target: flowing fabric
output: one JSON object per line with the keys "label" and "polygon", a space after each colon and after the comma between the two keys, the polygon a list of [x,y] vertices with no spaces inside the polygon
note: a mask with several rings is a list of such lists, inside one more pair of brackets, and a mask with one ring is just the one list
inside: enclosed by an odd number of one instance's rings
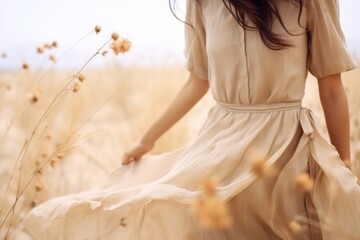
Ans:
{"label": "flowing fabric", "polygon": [[[279,1],[280,13],[290,34],[285,31],[278,22],[274,22],[273,31],[294,45],[279,51],[269,50],[263,43],[258,32],[245,30],[239,26],[222,1],[205,0],[198,4],[192,0],[187,1],[187,20],[194,28],[185,27],[187,68],[201,79],[208,80],[216,103],[210,110],[206,121],[195,140],[184,148],[156,156],[145,156],[141,161],[129,166],[122,166],[115,170],[104,185],[96,189],[50,200],[32,210],[23,223],[35,239],[114,239],[118,240],[157,239],[181,240],[244,239],[250,240],[297,239],[324,239],[329,240],[360,239],[360,189],[356,178],[340,159],[336,149],[326,140],[313,113],[308,109],[301,106],[308,70],[318,78],[352,69],[356,66],[349,56],[339,22],[337,1],[311,1],[301,14],[300,25],[297,19],[299,8],[291,2]],[[235,223],[227,230],[203,229],[190,207],[201,194],[200,182],[207,177],[214,177],[217,181],[216,193],[230,208]],[[273,176],[259,178],[252,169],[251,161],[255,152],[266,156],[266,165],[278,170]],[[308,172],[315,185],[309,193],[296,190],[294,177]],[[288,224],[295,220],[301,225],[302,231],[297,233]]]}

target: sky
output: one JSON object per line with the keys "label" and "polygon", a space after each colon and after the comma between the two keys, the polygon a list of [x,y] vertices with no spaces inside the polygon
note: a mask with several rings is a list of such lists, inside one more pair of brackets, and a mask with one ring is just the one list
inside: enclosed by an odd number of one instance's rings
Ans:
{"label": "sky", "polygon": [[[96,51],[99,46],[104,42],[114,30],[122,36],[130,39],[133,43],[132,51],[116,60],[111,59],[95,61],[92,66],[102,66],[114,61],[122,62],[128,64],[135,63],[144,65],[169,64],[175,64],[183,62],[184,39],[183,34],[183,24],[174,18],[169,9],[168,0],[40,0],[0,0],[0,53],[6,53],[9,57],[0,60],[0,69],[7,69],[18,65],[23,61],[34,61],[36,47],[55,40],[59,42],[59,49],[53,51],[54,56],[58,56],[92,30],[95,25],[101,25],[103,30],[99,36],[90,36],[70,51],[65,60],[59,63],[59,67],[76,67],[83,62]],[[360,57],[360,30],[358,25],[360,21],[360,0],[340,0],[341,22],[350,50]],[[185,0],[177,0],[179,7],[178,16],[183,19],[185,8]]]}

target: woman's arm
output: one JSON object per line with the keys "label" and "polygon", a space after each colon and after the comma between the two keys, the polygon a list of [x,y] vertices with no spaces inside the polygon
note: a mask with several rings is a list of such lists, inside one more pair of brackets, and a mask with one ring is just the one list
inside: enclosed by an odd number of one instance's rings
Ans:
{"label": "woman's arm", "polygon": [[150,127],[145,133],[140,140],[136,143],[125,153],[123,157],[122,164],[126,165],[133,161],[138,160],[146,153],[152,149],[157,139],[173,126],[178,120],[182,117],[203,97],[209,88],[208,81],[202,80],[198,78],[193,74],[190,74],[188,79],[176,96],[165,111],[163,113]]}
{"label": "woman's arm", "polygon": [[334,145],[343,161],[350,160],[350,137],[349,116],[349,112],[347,98],[342,82],[340,74],[335,74],[330,76],[318,79],[320,99],[323,108],[327,126],[331,142]]}

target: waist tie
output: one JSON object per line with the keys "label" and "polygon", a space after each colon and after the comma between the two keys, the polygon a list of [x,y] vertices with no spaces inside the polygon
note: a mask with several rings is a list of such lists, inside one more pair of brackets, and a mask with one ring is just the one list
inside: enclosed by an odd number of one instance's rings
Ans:
{"label": "waist tie", "polygon": [[248,104],[250,105],[242,104],[233,104],[225,103],[217,101],[217,105],[229,111],[235,112],[254,113],[261,113],[272,112],[290,110],[295,110],[301,108],[301,101],[289,102],[280,102],[265,104]]}
{"label": "waist tie", "polygon": [[291,110],[300,110],[299,121],[305,135],[313,137],[313,133],[316,128],[316,122],[315,117],[310,109],[301,106],[301,101],[287,102],[280,102],[265,104],[252,104],[248,105],[242,104],[233,104],[225,103],[217,101],[216,103],[219,107],[231,112],[250,113],[256,113],[277,112]]}

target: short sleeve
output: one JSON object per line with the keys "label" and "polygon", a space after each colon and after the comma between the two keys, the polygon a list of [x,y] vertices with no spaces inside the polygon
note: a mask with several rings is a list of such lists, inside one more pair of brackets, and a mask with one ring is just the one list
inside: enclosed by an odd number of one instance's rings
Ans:
{"label": "short sleeve", "polygon": [[206,36],[204,26],[202,21],[201,6],[194,0],[187,0],[186,20],[185,31],[185,46],[186,68],[199,78],[203,80],[208,80],[208,68],[206,48]]}
{"label": "short sleeve", "polygon": [[309,43],[310,58],[309,59],[309,70],[311,74],[318,78],[320,78],[350,70],[356,68],[356,64],[350,55],[346,45],[344,35],[341,28],[339,17],[339,8],[337,0],[314,0],[309,1],[308,12]]}

